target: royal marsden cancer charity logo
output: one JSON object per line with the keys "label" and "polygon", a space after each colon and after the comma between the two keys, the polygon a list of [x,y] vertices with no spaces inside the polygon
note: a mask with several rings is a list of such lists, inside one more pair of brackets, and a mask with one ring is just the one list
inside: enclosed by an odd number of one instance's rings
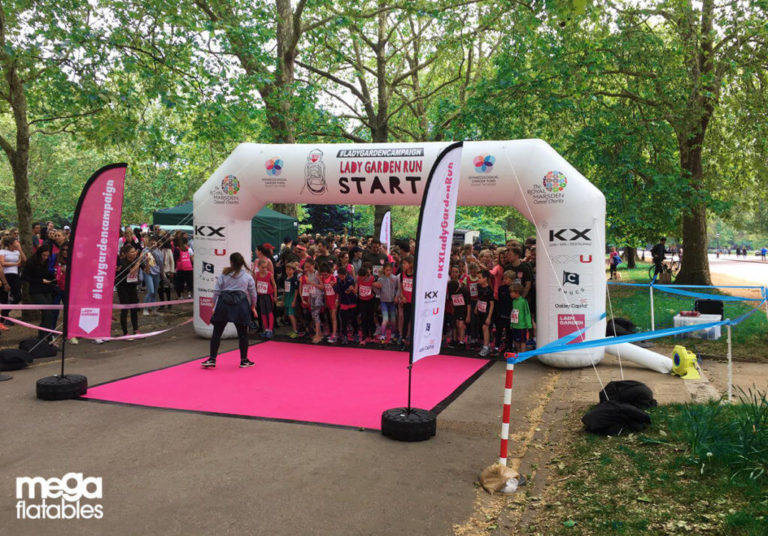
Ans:
{"label": "royal marsden cancer charity logo", "polygon": [[222,178],[221,187],[222,191],[227,195],[233,196],[237,195],[240,189],[240,183],[236,176],[232,175],[227,175],[223,180]]}
{"label": "royal marsden cancer charity logo", "polygon": [[489,173],[492,169],[495,163],[495,157],[491,155],[481,155],[474,157],[473,162],[476,171],[482,173]]}
{"label": "royal marsden cancer charity logo", "polygon": [[284,163],[282,159],[276,157],[268,160],[265,164],[266,170],[268,175],[275,176],[279,176],[282,170]]}
{"label": "royal marsden cancer charity logo", "polygon": [[545,204],[563,204],[565,201],[565,191],[567,184],[567,177],[561,172],[554,170],[546,173],[542,180],[542,184],[533,184],[531,188],[526,191],[531,198],[534,204],[538,205]]}
{"label": "royal marsden cancer charity logo", "polygon": [[544,176],[543,180],[543,184],[544,188],[550,192],[558,192],[562,191],[566,188],[567,184],[567,179],[565,175],[558,171],[550,171]]}
{"label": "royal marsden cancer charity logo", "polygon": [[213,202],[216,204],[225,204],[230,205],[235,204],[239,204],[238,194],[240,190],[240,182],[235,175],[227,175],[221,180],[220,185],[213,188],[212,192]]}

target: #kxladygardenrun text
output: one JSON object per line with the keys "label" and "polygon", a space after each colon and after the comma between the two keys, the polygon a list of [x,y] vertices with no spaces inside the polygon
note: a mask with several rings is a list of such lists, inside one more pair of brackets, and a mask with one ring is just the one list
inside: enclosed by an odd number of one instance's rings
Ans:
{"label": "#kxladygardenrun text", "polygon": [[47,519],[52,520],[91,519],[102,519],[104,515],[103,506],[96,501],[103,499],[102,477],[84,477],[82,473],[67,473],[62,478],[22,477],[16,477],[16,519],[27,520]]}

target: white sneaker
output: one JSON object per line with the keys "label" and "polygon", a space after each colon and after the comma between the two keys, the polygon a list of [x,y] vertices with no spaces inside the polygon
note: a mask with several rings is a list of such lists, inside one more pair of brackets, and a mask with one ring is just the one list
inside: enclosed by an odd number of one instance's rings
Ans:
{"label": "white sneaker", "polygon": [[94,344],[103,344],[107,342],[107,341],[103,339],[98,339],[98,338],[93,340]]}
{"label": "white sneaker", "polygon": [[148,309],[144,307],[142,315],[145,316],[149,316],[150,313]]}
{"label": "white sneaker", "polygon": [[79,340],[76,338],[71,338],[67,341],[71,344],[75,345],[79,344]]}

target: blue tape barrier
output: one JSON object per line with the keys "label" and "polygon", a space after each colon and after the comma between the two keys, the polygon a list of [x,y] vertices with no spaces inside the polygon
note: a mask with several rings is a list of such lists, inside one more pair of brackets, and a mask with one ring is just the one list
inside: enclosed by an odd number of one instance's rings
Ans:
{"label": "blue tape barrier", "polygon": [[[739,285],[722,285],[718,286],[704,285],[680,285],[670,284],[668,285],[659,286],[653,285],[657,288],[667,287],[676,288],[707,288],[714,289],[725,288],[748,289],[764,289],[765,287],[758,285],[741,286]],[[607,281],[608,285],[640,287],[649,287],[649,284],[635,283],[627,283],[611,281]]]}
{"label": "blue tape barrier", "polygon": [[[712,327],[727,325],[737,325],[759,310],[766,301],[765,297],[755,308],[735,319],[726,319],[715,322],[639,333],[615,337],[610,337],[577,343],[567,344],[593,326],[593,324],[588,327],[565,336],[537,349],[520,353],[513,357],[507,358],[507,362],[515,364],[522,362],[532,357],[567,350],[573,350],[593,348],[608,346],[629,342],[634,342],[666,337],[678,334],[708,329]],[[606,318],[604,312],[599,319]]]}
{"label": "blue tape barrier", "polygon": [[[716,299],[722,301],[729,301],[733,302],[746,301],[759,301],[765,298],[766,294],[766,288],[759,286],[707,286],[703,285],[699,286],[693,285],[659,285],[643,284],[621,283],[609,282],[609,284],[623,286],[647,288],[651,286],[655,289],[660,291],[687,297],[706,299]],[[691,292],[678,289],[684,289],[687,288],[715,289],[722,288],[751,289],[760,289],[762,298],[747,298],[743,297],[726,295],[705,293]]]}

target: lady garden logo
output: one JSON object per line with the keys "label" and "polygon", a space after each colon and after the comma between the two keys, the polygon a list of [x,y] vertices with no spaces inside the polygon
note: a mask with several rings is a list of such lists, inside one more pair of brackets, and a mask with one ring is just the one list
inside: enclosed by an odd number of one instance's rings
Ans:
{"label": "lady garden logo", "polygon": [[75,519],[103,519],[103,505],[83,500],[92,501],[103,498],[102,477],[83,477],[83,473],[67,473],[62,478],[24,477],[16,477],[16,507],[17,519],[27,519],[31,520],[40,519],[64,520]]}
{"label": "lady garden logo", "polygon": [[487,173],[491,171],[495,163],[495,157],[491,155],[478,155],[473,160],[473,164],[477,172],[483,173]]}

